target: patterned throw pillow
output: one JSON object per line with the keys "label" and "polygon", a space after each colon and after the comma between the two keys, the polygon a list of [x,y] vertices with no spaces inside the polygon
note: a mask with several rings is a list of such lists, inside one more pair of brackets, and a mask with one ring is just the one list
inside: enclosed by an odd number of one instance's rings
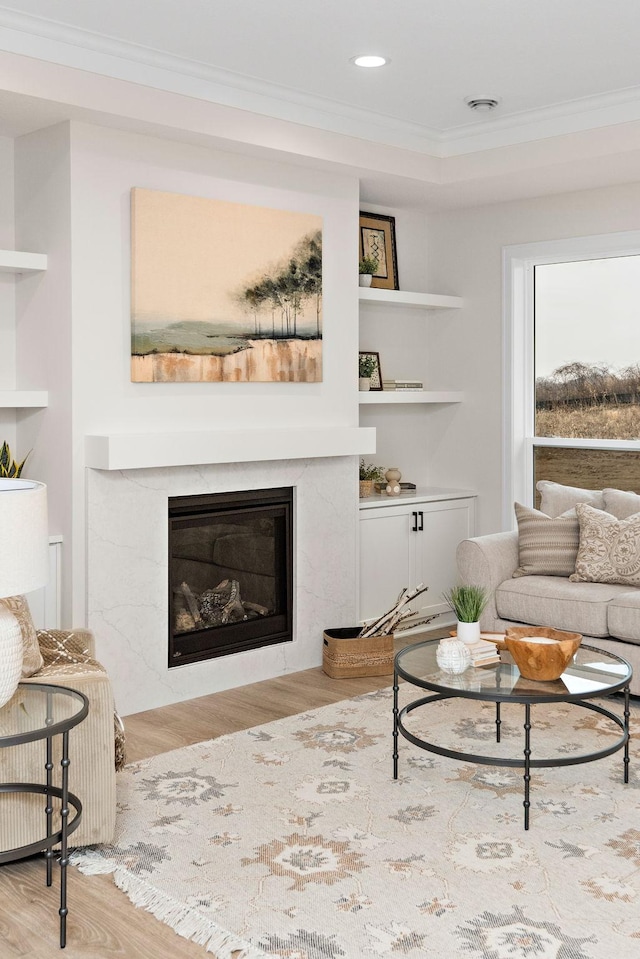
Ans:
{"label": "patterned throw pillow", "polygon": [[635,586],[640,586],[640,511],[623,520],[618,520],[610,514],[593,508],[585,504],[579,504],[576,509],[580,526],[580,542],[576,563],[575,573],[569,577],[572,582],[588,582],[611,583]]}
{"label": "patterned throw pillow", "polygon": [[552,518],[541,512],[515,503],[515,511],[518,525],[519,541],[519,565],[513,574],[513,578],[529,575],[568,576],[574,572],[579,543],[579,522],[574,508],[560,516]]}
{"label": "patterned throw pillow", "polygon": [[27,677],[33,675],[41,669],[44,661],[40,651],[36,631],[26,599],[20,595],[0,599],[0,604],[11,612],[19,622],[21,630],[23,643],[23,657],[22,676]]}

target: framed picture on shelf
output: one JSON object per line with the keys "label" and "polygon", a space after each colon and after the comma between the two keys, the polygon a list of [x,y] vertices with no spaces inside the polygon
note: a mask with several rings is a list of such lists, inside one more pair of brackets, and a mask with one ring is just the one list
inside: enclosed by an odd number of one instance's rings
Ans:
{"label": "framed picture on shelf", "polygon": [[395,235],[395,217],[361,211],[359,215],[359,255],[360,259],[367,257],[378,261],[378,267],[372,278],[372,287],[399,290]]}
{"label": "framed picture on shelf", "polygon": [[369,378],[370,380],[370,390],[375,390],[380,391],[383,389],[379,353],[370,351],[359,351],[359,359],[365,358],[370,359],[372,368]]}

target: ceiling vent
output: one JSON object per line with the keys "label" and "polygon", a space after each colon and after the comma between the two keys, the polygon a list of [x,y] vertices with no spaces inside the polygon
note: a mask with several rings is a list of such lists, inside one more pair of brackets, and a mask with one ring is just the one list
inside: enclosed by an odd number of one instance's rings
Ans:
{"label": "ceiling vent", "polygon": [[499,102],[499,98],[487,97],[466,97],[465,102],[471,109],[477,112],[490,112],[498,106]]}

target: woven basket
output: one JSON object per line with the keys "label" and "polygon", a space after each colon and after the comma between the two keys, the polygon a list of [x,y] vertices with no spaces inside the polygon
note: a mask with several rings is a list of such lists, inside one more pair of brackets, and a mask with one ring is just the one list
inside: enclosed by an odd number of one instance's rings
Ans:
{"label": "woven basket", "polygon": [[359,480],[359,497],[364,498],[372,496],[374,492],[374,480]]}
{"label": "woven basket", "polygon": [[323,671],[332,678],[344,678],[389,675],[393,673],[394,661],[394,635],[379,636],[362,639],[356,638],[362,627],[327,629],[323,634]]}

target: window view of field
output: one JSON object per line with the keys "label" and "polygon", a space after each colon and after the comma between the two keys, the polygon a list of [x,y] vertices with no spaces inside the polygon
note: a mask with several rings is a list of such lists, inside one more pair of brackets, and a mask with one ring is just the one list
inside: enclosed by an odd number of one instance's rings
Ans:
{"label": "window view of field", "polygon": [[535,437],[602,440],[601,448],[580,449],[536,447],[534,454],[535,480],[544,479],[594,489],[607,486],[640,491],[640,450],[618,451],[607,449],[607,440],[640,441],[640,256],[635,255],[540,265],[535,267]]}
{"label": "window view of field", "polygon": [[640,363],[618,371],[601,365],[573,362],[560,367],[548,377],[539,377],[536,382],[536,436],[634,440],[640,439]]}

